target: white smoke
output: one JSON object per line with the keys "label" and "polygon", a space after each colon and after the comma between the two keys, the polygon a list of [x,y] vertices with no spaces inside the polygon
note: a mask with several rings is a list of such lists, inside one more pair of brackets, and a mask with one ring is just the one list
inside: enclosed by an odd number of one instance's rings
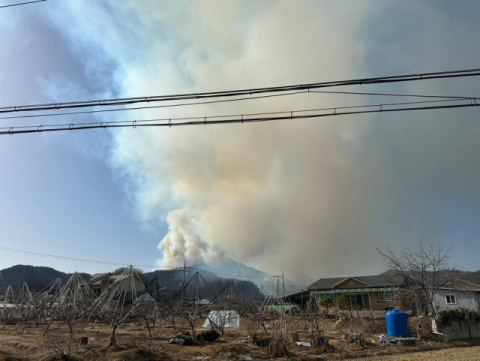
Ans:
{"label": "white smoke", "polygon": [[[469,120],[469,113],[456,113],[466,121],[450,123],[450,112],[418,113],[293,121],[260,124],[189,127],[165,129],[127,129],[116,132],[111,155],[116,167],[130,180],[127,194],[132,195],[137,214],[145,224],[168,223],[168,233],[159,244],[163,265],[204,262],[226,255],[269,272],[284,270],[289,278],[313,278],[382,271],[382,262],[374,248],[388,245],[401,248],[422,238],[436,241],[441,239],[444,220],[436,211],[448,200],[448,195],[479,195],[480,174],[475,167],[480,127]],[[459,42],[458,37],[478,31],[477,23],[446,23],[442,19],[448,15],[436,9],[434,2],[411,7],[409,3],[397,2],[392,7],[405,14],[401,19],[415,18],[415,22],[399,26],[381,21],[389,4],[376,2],[278,1],[273,2],[215,1],[163,3],[144,2],[138,7],[130,0],[127,10],[116,2],[112,10],[121,21],[118,34],[113,26],[91,30],[87,34],[101,34],[105,49],[120,63],[116,75],[127,96],[196,92],[293,84],[363,77],[368,63],[370,75],[386,75],[474,67],[479,55],[469,41]],[[365,104],[357,97],[310,94],[257,101],[229,103],[144,112],[136,119],[183,116],[201,116]],[[441,82],[397,87],[396,92],[466,94]],[[466,95],[478,93],[478,86],[472,85]],[[388,32],[401,31],[401,36],[395,37]]]}
{"label": "white smoke", "polygon": [[214,263],[224,257],[224,253],[220,248],[212,246],[201,240],[199,236],[195,234],[195,227],[192,219],[189,218],[188,212],[184,209],[179,209],[169,213],[167,219],[169,226],[169,230],[167,234],[160,243],[158,247],[162,252],[163,256],[161,264],[164,267],[174,267],[179,265],[188,260],[189,264]]}
{"label": "white smoke", "polygon": [[[282,268],[295,277],[302,277],[320,267],[318,261],[328,261],[328,267],[335,268],[342,258],[335,247],[348,248],[354,254],[367,256],[371,252],[366,243],[369,239],[369,201],[366,193],[358,190],[369,186],[367,179],[368,165],[360,160],[365,154],[361,142],[362,135],[368,127],[368,118],[354,120],[337,119],[260,124],[148,130],[136,129],[133,137],[130,130],[119,132],[114,153],[123,170],[127,169],[137,182],[136,203],[144,221],[153,222],[167,218],[170,230],[159,246],[163,253],[162,265],[180,265],[186,257],[189,263],[208,262],[218,249],[236,260],[276,273]],[[172,72],[177,75],[186,70],[195,83],[195,88],[178,81],[179,89],[169,88],[167,92],[225,89],[291,84],[359,76],[363,54],[363,45],[352,36],[365,13],[365,4],[352,3],[348,9],[329,3],[294,3],[286,1],[270,4],[267,10],[250,19],[242,9],[244,2],[206,2],[189,8],[187,25],[175,34],[190,44],[178,54],[182,64]],[[202,106],[164,112],[170,116],[184,116],[257,112],[321,107],[340,103],[340,98],[310,94],[305,96],[280,97],[267,100]],[[131,94],[162,93],[163,88],[148,67],[131,69],[125,85]],[[330,15],[333,11],[352,20],[340,23]],[[161,78],[166,70],[161,60],[158,66],[152,65]],[[351,244],[351,239],[363,239],[363,244]],[[158,10],[151,9],[152,17],[160,16]],[[351,266],[361,263],[350,261]],[[175,83],[167,76],[170,85]],[[349,16],[353,10],[356,18]]]}

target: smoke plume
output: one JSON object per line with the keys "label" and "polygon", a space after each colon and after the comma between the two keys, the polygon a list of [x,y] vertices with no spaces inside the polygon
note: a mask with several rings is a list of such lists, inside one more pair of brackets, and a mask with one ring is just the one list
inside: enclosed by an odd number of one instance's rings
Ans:
{"label": "smoke plume", "polygon": [[224,254],[220,248],[215,248],[200,239],[198,235],[194,234],[195,228],[188,216],[187,210],[179,209],[169,213],[167,219],[169,226],[168,232],[159,245],[159,248],[163,254],[162,266],[167,267],[173,267],[178,265],[187,260],[192,264],[206,263],[211,263],[223,258]]}
{"label": "smoke plume", "polygon": [[[382,271],[382,262],[375,251],[376,247],[409,245],[421,239],[441,241],[448,207],[461,211],[461,203],[449,204],[450,199],[462,199],[465,194],[478,200],[480,174],[472,164],[477,164],[476,151],[480,130],[469,112],[457,113],[462,120],[452,125],[449,111],[394,115],[364,116],[266,123],[154,129],[125,129],[114,133],[112,159],[116,169],[128,183],[127,191],[137,215],[144,224],[168,224],[168,230],[159,245],[161,264],[165,266],[211,261],[226,256],[276,274],[281,268],[290,279],[306,279]],[[118,24],[105,24],[105,29],[89,29],[89,34],[102,34],[104,52],[118,63],[115,74],[125,96],[195,92],[270,86],[438,70],[473,67],[479,56],[468,43],[455,41],[462,33],[471,34],[476,22],[452,18],[447,28],[444,21],[430,22],[447,17],[448,13],[437,9],[434,2],[417,4],[416,11],[402,1],[394,4],[362,2],[291,2],[204,1],[200,3],[144,3],[140,6],[115,4],[111,10],[122,21]],[[312,93],[257,100],[137,112],[136,119],[200,116],[313,108],[371,103],[372,99]],[[399,86],[394,91],[453,94],[478,92],[478,85],[466,82],[456,89],[440,81],[435,83]],[[357,88],[351,90],[392,91],[388,86],[373,89]],[[413,23],[397,24],[397,19],[408,19]]]}

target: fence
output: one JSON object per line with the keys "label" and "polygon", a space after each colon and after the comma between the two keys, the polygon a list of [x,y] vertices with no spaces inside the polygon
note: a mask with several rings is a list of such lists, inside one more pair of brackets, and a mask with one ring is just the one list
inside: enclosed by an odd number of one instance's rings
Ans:
{"label": "fence", "polygon": [[352,317],[357,318],[378,319],[382,319],[386,317],[385,316],[386,311],[378,310],[329,310],[329,315],[333,315],[334,317],[343,318],[348,318]]}
{"label": "fence", "polygon": [[434,333],[439,333],[445,336],[447,340],[466,339],[476,339],[480,338],[480,322],[476,321],[466,320],[452,320],[447,324],[443,324],[435,320],[432,320],[432,329]]}

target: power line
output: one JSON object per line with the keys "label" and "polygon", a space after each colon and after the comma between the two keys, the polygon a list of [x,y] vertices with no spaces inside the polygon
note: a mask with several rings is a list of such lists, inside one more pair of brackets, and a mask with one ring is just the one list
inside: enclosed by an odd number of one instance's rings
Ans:
{"label": "power line", "polygon": [[429,98],[452,99],[471,99],[471,97],[458,96],[438,95],[413,94],[395,93],[387,93],[365,92],[360,92],[338,91],[311,91],[308,93],[322,93],[331,94],[354,95],[363,95],[378,96],[401,97],[408,97]]}
{"label": "power line", "polygon": [[55,255],[28,251],[15,249],[4,247],[0,247],[0,250],[3,251],[15,253],[25,254],[43,257],[49,258],[53,258],[71,261],[76,261],[88,263],[103,264],[119,266],[126,266],[131,265],[136,267],[155,268],[158,270],[172,270],[170,269],[161,269],[156,266],[148,265],[140,265],[114,262],[102,261],[86,259],[70,257],[62,256]]}
{"label": "power line", "polygon": [[5,113],[33,111],[56,110],[70,108],[79,108],[101,106],[115,106],[149,102],[172,101],[226,97],[233,97],[245,95],[254,95],[264,93],[273,93],[299,91],[309,91],[321,88],[340,86],[378,84],[387,83],[437,79],[446,78],[467,77],[480,75],[480,68],[472,69],[427,73],[402,75],[348,80],[323,82],[306,84],[272,87],[210,92],[181,94],[123,98],[117,98],[98,100],[77,101],[58,103],[39,104],[1,107],[0,113]]}
{"label": "power line", "polygon": [[41,2],[48,1],[46,0],[33,0],[35,1],[31,1],[20,3],[16,3],[5,5],[1,5],[0,8],[4,8],[18,6],[30,4]]}
{"label": "power line", "polygon": [[261,96],[253,97],[231,99],[211,101],[199,102],[187,103],[175,104],[152,106],[147,106],[124,108],[120,108],[108,109],[73,112],[51,113],[45,114],[25,115],[2,117],[0,119],[15,119],[24,118],[47,117],[56,116],[89,114],[120,111],[138,110],[153,109],[166,108],[187,106],[196,105],[202,105],[218,103],[231,102],[249,100],[254,100],[274,97],[294,95],[298,94],[307,93],[307,91],[300,91],[296,92],[282,94],[277,94]]}
{"label": "power line", "polygon": [[[94,260],[79,258],[63,256],[49,254],[29,251],[22,250],[4,247],[0,247],[0,251],[15,253],[24,254],[48,258],[52,258],[64,260],[82,262],[87,263],[102,264],[118,266],[127,266],[131,265],[135,267],[154,268],[161,271],[176,271],[182,268],[159,268],[155,266],[150,265],[134,264],[113,262]],[[227,276],[241,278],[266,278],[273,277],[275,276],[259,277],[254,276],[232,275],[226,275],[219,273],[208,271],[214,274]]]}
{"label": "power line", "polygon": [[0,236],[0,239],[10,240],[18,242],[22,242],[41,245],[45,245],[55,247],[67,249],[84,251],[91,252],[101,253],[105,254],[122,256],[140,258],[147,259],[147,257],[132,256],[131,254],[126,254],[110,252],[102,251],[96,249],[96,250],[87,249],[75,247],[66,246],[47,243],[20,239]]}
{"label": "power line", "polygon": [[[299,110],[264,113],[256,113],[272,116],[245,118],[252,114],[221,116],[198,117],[182,118],[170,118],[141,120],[106,122],[76,123],[66,124],[56,124],[32,126],[5,127],[1,128],[0,135],[6,135],[60,131],[96,129],[104,128],[149,127],[161,127],[184,126],[215,124],[247,123],[273,121],[276,120],[292,120],[348,115],[388,112],[419,110],[427,110],[472,107],[480,105],[478,98],[473,98],[468,101],[463,100],[464,104],[427,106],[419,106],[404,108],[385,108],[386,106],[399,105],[409,105],[444,102],[451,101],[461,101],[454,99],[439,101],[428,101],[380,104],[372,105],[337,107],[319,109]],[[315,111],[330,111],[330,113],[302,114],[297,114],[303,112],[312,112]],[[364,108],[375,108],[371,110],[350,110],[355,108],[359,109]],[[277,114],[291,114],[282,116],[274,116]],[[348,109],[351,111],[338,111],[343,109]]]}
{"label": "power line", "polygon": [[73,112],[50,113],[44,114],[37,114],[23,115],[0,117],[0,119],[18,119],[27,118],[52,117],[70,115],[79,115],[111,112],[136,110],[155,109],[198,105],[203,105],[219,103],[255,100],[283,96],[288,96],[302,94],[329,94],[352,95],[386,96],[389,97],[406,97],[429,98],[460,100],[471,99],[471,97],[458,96],[438,95],[409,94],[395,93],[382,93],[360,92],[336,91],[308,91],[300,91],[282,94],[276,94],[261,96],[220,100],[174,104],[150,106],[146,106],[123,108],[119,108]]}
{"label": "power line", "polygon": [[[142,120],[115,121],[95,122],[90,122],[74,123],[70,125],[90,125],[99,124],[103,125],[112,124],[122,124],[126,123],[130,124],[134,121],[138,123],[157,121],[170,121],[207,119],[231,117],[245,117],[263,115],[267,115],[293,113],[289,110],[287,111],[263,112],[256,113],[234,114],[223,115],[205,116],[182,117],[168,118],[162,118]],[[323,111],[347,109],[360,108],[367,108],[371,107],[374,108],[382,106],[403,105],[434,103],[444,102],[465,101],[465,99],[471,100],[473,98],[461,98],[455,99],[434,100],[411,102],[401,102],[391,103],[375,104],[363,105],[343,106],[322,108],[304,109],[295,110],[294,113],[304,112]],[[39,125],[31,126],[32,125],[25,126],[19,125],[21,126],[15,126],[16,129],[29,128],[37,128]],[[61,125],[62,123],[58,124],[42,124],[41,127],[55,127]],[[0,129],[9,129],[12,127],[0,127]]]}

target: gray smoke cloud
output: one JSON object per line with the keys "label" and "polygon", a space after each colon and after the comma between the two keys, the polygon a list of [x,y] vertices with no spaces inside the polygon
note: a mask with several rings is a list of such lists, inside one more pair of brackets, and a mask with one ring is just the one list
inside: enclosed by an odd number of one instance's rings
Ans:
{"label": "gray smoke cloud", "polygon": [[[116,171],[129,181],[127,191],[137,216],[144,225],[168,222],[168,231],[159,244],[161,266],[175,266],[183,263],[212,262],[226,256],[276,274],[281,268],[291,280],[312,280],[319,277],[378,272],[384,268],[374,248],[390,246],[396,250],[420,240],[445,241],[447,235],[455,235],[457,225],[450,222],[453,211],[467,218],[471,229],[480,229],[479,222],[463,211],[466,200],[472,209],[478,208],[480,176],[477,165],[477,141],[480,131],[474,111],[435,111],[372,116],[342,117],[258,124],[151,129],[128,129],[115,132],[111,158]],[[105,24],[106,31],[88,29],[84,33],[102,32],[103,50],[119,63],[114,75],[127,96],[148,95],[259,87],[449,69],[475,67],[479,53],[468,41],[458,41],[466,34],[474,39],[480,30],[476,20],[454,15],[434,2],[415,2],[415,8],[404,2],[252,2],[195,2],[171,4],[143,2],[141,8],[132,1],[114,5],[111,10],[122,25]],[[331,95],[307,94],[245,102],[216,104],[143,112],[137,118],[199,116],[299,109],[372,103],[373,99]],[[352,89],[438,94],[478,94],[479,87],[475,81],[459,80]],[[134,49],[141,49],[137,59]]]}
{"label": "gray smoke cloud", "polygon": [[[189,262],[213,262],[221,253],[276,274],[282,268],[294,278],[313,278],[318,269],[342,270],[338,266],[343,257],[338,248],[359,256],[358,262],[350,260],[350,265],[360,265],[360,256],[367,257],[372,252],[366,243],[370,238],[370,203],[367,192],[358,190],[368,188],[368,166],[362,159],[365,153],[361,140],[370,120],[365,117],[354,120],[336,119],[259,124],[139,131],[132,137],[130,131],[118,134],[116,153],[123,167],[142,179],[137,188],[137,204],[144,220],[149,221],[168,218],[169,231],[158,246],[163,255],[161,266],[180,265],[186,257]],[[179,54],[184,66],[202,89],[238,88],[308,82],[314,79],[331,79],[358,76],[364,47],[352,35],[364,12],[364,5],[343,9],[330,3],[322,7],[312,3],[294,4],[280,1],[269,8],[267,14],[259,17],[246,28],[240,27],[245,18],[238,18],[239,3],[230,3],[220,17],[211,16],[209,7],[196,10],[194,23],[182,31],[192,44]],[[177,112],[185,116],[204,114],[230,114],[277,110],[312,108],[341,103],[339,98],[332,96],[310,94],[303,96],[281,97],[267,100],[204,106]],[[329,11],[338,10],[337,16],[349,16],[354,9],[359,18],[340,26]],[[152,84],[147,75],[136,69],[136,77],[129,85]],[[336,57],[325,56],[325,48],[336,52]],[[220,27],[221,32],[203,30]]]}

